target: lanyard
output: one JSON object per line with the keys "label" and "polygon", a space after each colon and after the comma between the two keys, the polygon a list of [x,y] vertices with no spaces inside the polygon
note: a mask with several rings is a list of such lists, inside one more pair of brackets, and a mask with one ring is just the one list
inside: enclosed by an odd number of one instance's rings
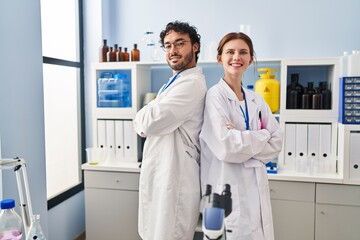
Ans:
{"label": "lanyard", "polygon": [[251,129],[249,127],[249,119],[248,108],[246,98],[245,93],[243,89],[244,88],[241,88],[243,95],[243,96],[245,103],[245,114],[243,109],[240,105],[240,109],[244,117],[246,125],[246,130],[247,130]]}
{"label": "lanyard", "polygon": [[182,70],[178,72],[166,85],[164,85],[162,89],[161,89],[159,94],[160,94],[168,88],[176,79],[183,70]]}

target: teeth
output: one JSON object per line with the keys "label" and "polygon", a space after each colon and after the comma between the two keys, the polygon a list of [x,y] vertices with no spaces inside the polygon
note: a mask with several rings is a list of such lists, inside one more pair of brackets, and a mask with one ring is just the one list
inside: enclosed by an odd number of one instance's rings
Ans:
{"label": "teeth", "polygon": [[241,64],[230,64],[231,66],[240,67],[243,65]]}

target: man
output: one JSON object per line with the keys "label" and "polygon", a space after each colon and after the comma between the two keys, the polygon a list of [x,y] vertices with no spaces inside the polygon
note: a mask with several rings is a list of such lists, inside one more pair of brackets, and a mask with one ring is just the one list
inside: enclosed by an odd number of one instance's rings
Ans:
{"label": "man", "polygon": [[139,233],[143,240],[189,240],[193,238],[199,215],[200,192],[199,175],[199,133],[202,127],[204,102],[207,89],[204,76],[200,68],[196,67],[200,46],[200,37],[195,27],[183,22],[175,21],[167,24],[166,29],[160,33],[161,43],[166,55],[166,59],[169,65],[173,70],[173,75],[165,85],[160,89],[156,98],[137,113],[134,123],[135,130],[141,137],[147,137],[144,147],[141,173],[140,177],[139,206]]}

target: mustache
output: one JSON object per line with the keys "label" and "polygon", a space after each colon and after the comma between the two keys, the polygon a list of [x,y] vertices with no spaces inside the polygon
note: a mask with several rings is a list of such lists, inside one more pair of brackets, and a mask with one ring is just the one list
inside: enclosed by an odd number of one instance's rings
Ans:
{"label": "mustache", "polygon": [[172,52],[171,54],[170,52],[170,57],[177,56],[182,56],[176,52]]}

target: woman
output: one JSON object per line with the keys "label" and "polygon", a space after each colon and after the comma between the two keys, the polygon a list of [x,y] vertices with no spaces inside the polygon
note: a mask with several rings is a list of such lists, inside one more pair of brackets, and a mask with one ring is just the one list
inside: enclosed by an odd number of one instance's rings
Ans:
{"label": "woman", "polygon": [[227,239],[234,240],[267,240],[274,239],[272,216],[266,167],[266,163],[278,156],[282,146],[282,134],[278,123],[272,114],[270,108],[259,94],[246,89],[242,86],[243,74],[254,61],[254,51],[251,39],[246,34],[233,32],[224,36],[220,42],[217,49],[218,53],[216,61],[224,67],[224,77],[207,92],[204,116],[204,122],[200,136],[201,152],[201,179],[203,190],[208,183],[212,186],[213,191],[220,194],[225,183],[230,184],[233,203],[232,212],[225,220]]}

